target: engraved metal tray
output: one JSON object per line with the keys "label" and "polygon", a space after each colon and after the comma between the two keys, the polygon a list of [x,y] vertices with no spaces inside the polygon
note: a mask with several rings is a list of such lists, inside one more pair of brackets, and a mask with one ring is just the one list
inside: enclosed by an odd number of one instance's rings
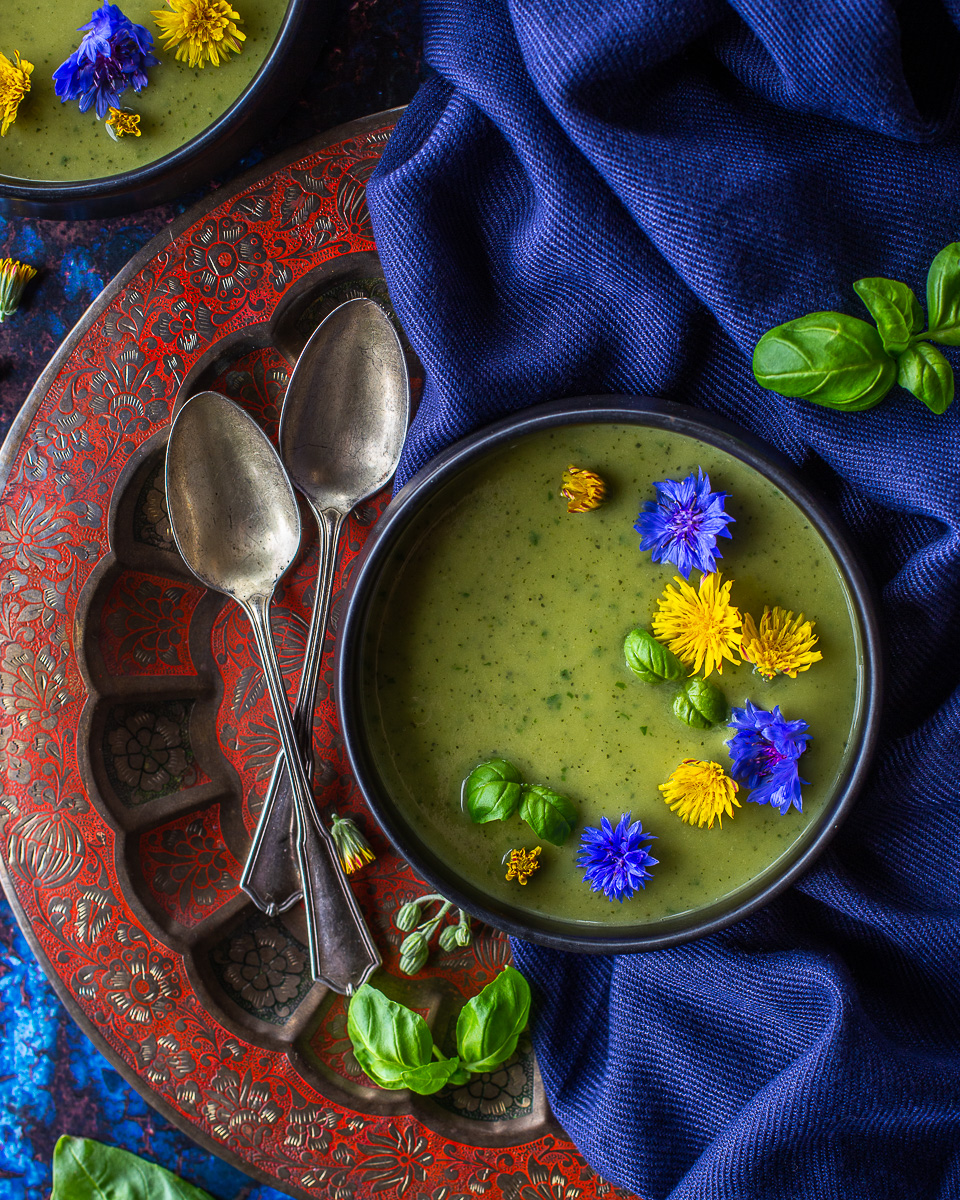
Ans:
{"label": "engraved metal tray", "polygon": [[[163,462],[170,413],[178,397],[212,386],[243,404],[273,434],[291,365],[311,330],[335,303],[357,293],[387,301],[365,203],[365,187],[397,115],[389,113],[362,119],[299,147],[181,218],[135,258],[86,314],[38,382],[2,449],[0,528],[0,733],[6,777],[0,804],[0,870],[6,895],[52,983],[77,1021],[128,1082],[197,1141],[254,1176],[297,1196],[360,1198],[376,1195],[564,1200],[619,1192],[593,1174],[550,1116],[528,1039],[502,1070],[429,1098],[374,1088],[358,1068],[345,1032],[345,1001],[309,979],[301,906],[270,919],[238,889],[239,874],[279,742],[241,611],[196,584],[175,551],[165,508]],[[472,947],[434,954],[415,980],[399,973],[397,908],[428,889],[375,829],[350,775],[331,697],[337,602],[347,572],[387,494],[354,513],[343,541],[319,694],[315,743],[322,810],[352,814],[375,846],[376,861],[351,879],[385,958],[378,986],[425,1014],[442,1046],[461,1003],[509,960],[509,942],[495,930],[477,926]],[[308,616],[316,547],[309,542],[280,592],[275,621],[283,668],[293,691]]]}

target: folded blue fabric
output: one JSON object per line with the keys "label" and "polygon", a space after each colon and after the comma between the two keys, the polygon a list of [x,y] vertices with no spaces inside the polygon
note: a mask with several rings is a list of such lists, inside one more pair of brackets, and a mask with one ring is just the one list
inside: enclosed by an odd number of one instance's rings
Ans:
{"label": "folded blue fabric", "polygon": [[534,1037],[549,1097],[559,1119],[600,1174],[649,1198],[955,1198],[960,1196],[960,882],[957,810],[960,773],[960,404],[938,418],[898,388],[880,407],[860,415],[835,412],[760,390],[749,369],[753,346],[766,328],[813,310],[834,309],[866,316],[850,285],[863,275],[890,275],[922,291],[927,265],[943,246],[960,238],[960,140],[956,129],[960,47],[958,0],[811,0],[788,4],[711,0],[425,0],[426,56],[435,71],[400,122],[368,191],[379,247],[397,311],[426,368],[426,389],[400,474],[406,478],[448,442],[503,413],[557,396],[603,392],[653,393],[723,414],[770,441],[840,511],[881,587],[888,670],[883,743],[868,787],[824,858],[797,885],[757,914],[710,938],[659,953],[602,958],[567,955],[515,942],[515,956],[538,994]]}

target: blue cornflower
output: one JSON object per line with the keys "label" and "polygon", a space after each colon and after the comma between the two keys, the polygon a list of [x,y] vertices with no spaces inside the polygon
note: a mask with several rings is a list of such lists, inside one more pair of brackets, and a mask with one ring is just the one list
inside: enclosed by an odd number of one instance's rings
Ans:
{"label": "blue cornflower", "polygon": [[729,727],[737,730],[735,736],[726,742],[732,761],[731,775],[752,789],[746,798],[750,801],[779,808],[782,816],[792,805],[802,812],[801,785],[808,782],[799,777],[797,762],[811,736],[807,731],[809,727],[804,720],[786,721],[777,706],[770,712],[759,709],[748,700],[744,709],[733,708]]}
{"label": "blue cornflower", "polygon": [[668,480],[654,484],[657,494],[657,500],[645,502],[633,527],[641,534],[640,551],[651,550],[654,563],[664,561],[674,564],[686,579],[695,567],[706,575],[716,571],[716,560],[723,557],[716,549],[718,536],[731,537],[726,527],[735,520],[724,511],[725,493],[711,492],[709,478],[699,467],[696,477],[691,473],[683,481]]}
{"label": "blue cornflower", "polygon": [[608,899],[621,901],[632,897],[637,887],[645,887],[645,880],[652,877],[647,868],[658,863],[641,843],[656,840],[654,835],[643,832],[639,820],[631,824],[631,814],[624,813],[614,829],[606,817],[601,818],[601,828],[584,827],[577,864],[587,868],[582,881],[590,883],[593,891],[602,891]]}
{"label": "blue cornflower", "polygon": [[78,100],[80,111],[85,112],[95,104],[97,117],[101,119],[110,107],[119,107],[119,97],[130,85],[139,93],[148,83],[146,68],[158,65],[159,60],[150,53],[154,37],[145,27],[131,22],[115,4],[105,3],[92,13],[90,23],[79,28],[81,32],[86,31],[78,48],[54,72],[55,91],[61,101]]}

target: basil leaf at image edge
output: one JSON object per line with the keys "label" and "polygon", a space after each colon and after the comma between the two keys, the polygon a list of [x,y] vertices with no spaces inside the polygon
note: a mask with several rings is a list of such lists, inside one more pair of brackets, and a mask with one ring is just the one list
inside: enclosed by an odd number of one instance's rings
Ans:
{"label": "basil leaf at image edge", "polygon": [[520,817],[532,827],[537,836],[558,846],[564,843],[577,822],[578,816],[576,808],[568,798],[547,787],[539,785],[524,786],[520,807]]}
{"label": "basil leaf at image edge", "polygon": [[644,629],[633,629],[625,638],[623,649],[627,666],[644,682],[658,684],[668,680],[678,680],[684,677],[686,670],[675,654]]}
{"label": "basil leaf at image edge", "polygon": [[419,1014],[391,1000],[370,984],[364,984],[352,995],[347,1012],[347,1030],[358,1062],[374,1082],[391,1089],[406,1086],[402,1081],[402,1073],[422,1066],[432,1061],[433,1039],[425,1020]]}
{"label": "basil leaf at image edge", "polygon": [[53,1186],[50,1200],[214,1200],[208,1193],[186,1182],[164,1168],[127,1151],[95,1141],[64,1135],[57,1140],[53,1157]]}
{"label": "basil leaf at image edge", "polygon": [[813,313],[775,327],[761,337],[754,351],[753,370],[758,384],[786,396],[802,398],[824,406],[849,411],[863,411],[879,403],[896,381],[896,363],[885,351],[878,330],[867,322],[838,312]]}
{"label": "basil leaf at image edge", "polygon": [[456,1033],[458,1053],[465,1069],[475,1074],[496,1069],[514,1053],[520,1035],[528,1021],[530,1005],[530,988],[524,976],[510,966],[502,971],[477,995],[467,1002],[459,1014]]}
{"label": "basil leaf at image edge", "polygon": [[937,254],[930,267],[927,278],[928,337],[932,340],[947,345],[960,345],[960,243],[954,241]]}
{"label": "basil leaf at image edge", "polygon": [[932,346],[924,343],[919,343],[904,352],[898,360],[898,383],[919,399],[935,414],[942,414],[954,399],[954,374],[951,366],[942,353]]}
{"label": "basil leaf at image edge", "polygon": [[909,344],[912,336],[923,328],[923,313],[916,295],[906,284],[880,277],[869,277],[857,281],[852,285],[877,324],[883,346],[886,352],[895,356],[903,352]]}
{"label": "basil leaf at image edge", "polygon": [[482,823],[509,818],[517,809],[521,800],[522,776],[513,765],[502,759],[489,759],[475,767],[463,782],[461,792],[462,805],[474,823]]}

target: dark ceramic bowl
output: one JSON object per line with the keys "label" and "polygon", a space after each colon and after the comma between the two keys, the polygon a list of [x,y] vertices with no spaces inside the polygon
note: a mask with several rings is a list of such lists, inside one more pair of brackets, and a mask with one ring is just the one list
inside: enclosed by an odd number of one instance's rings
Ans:
{"label": "dark ceramic bowl", "polygon": [[[396,495],[371,533],[353,574],[345,618],[338,639],[339,718],[357,781],[378,822],[401,855],[442,894],[486,922],[521,938],[574,951],[607,953],[661,948],[707,934],[748,915],[783,890],[815,861],[846,816],[865,777],[877,735],[881,688],[879,639],[871,592],[848,542],[831,515],[772,450],[726,422],[687,407],[651,398],[609,396],[571,399],[525,410],[467,437],[440,454]],[[818,535],[834,580],[845,601],[851,634],[848,660],[856,679],[849,733],[830,785],[824,784],[824,798],[785,853],[727,895],[675,914],[623,923],[631,901],[618,910],[619,925],[555,916],[549,911],[534,911],[524,902],[534,888],[515,888],[516,903],[505,898],[503,886],[487,886],[464,878],[430,840],[429,825],[396,800],[397,783],[378,717],[377,644],[383,615],[411,602],[403,566],[429,529],[434,529],[477,467],[491,462],[534,432],[599,423],[648,427],[665,433],[685,435],[750,467],[797,507]],[[661,839],[651,848],[662,857],[674,816],[663,804],[656,829]],[[696,836],[725,837],[725,828],[695,831]],[[457,808],[459,781],[451,780],[451,809]],[[621,806],[613,799],[608,817],[615,823]],[[790,694],[780,689],[768,703],[783,702]],[[762,690],[751,697],[764,708]],[[785,678],[770,688],[793,686]],[[656,886],[656,870],[646,893]],[[569,841],[580,843],[578,829]]]}
{"label": "dark ceramic bowl", "polygon": [[122,214],[164,203],[203,185],[236,162],[275,122],[296,96],[320,51],[321,35],[329,10],[329,0],[290,0],[275,40],[254,78],[232,104],[202,132],[164,157],[125,172],[98,178],[59,182],[21,179],[3,174],[0,158],[0,214],[58,219],[81,219]]}

